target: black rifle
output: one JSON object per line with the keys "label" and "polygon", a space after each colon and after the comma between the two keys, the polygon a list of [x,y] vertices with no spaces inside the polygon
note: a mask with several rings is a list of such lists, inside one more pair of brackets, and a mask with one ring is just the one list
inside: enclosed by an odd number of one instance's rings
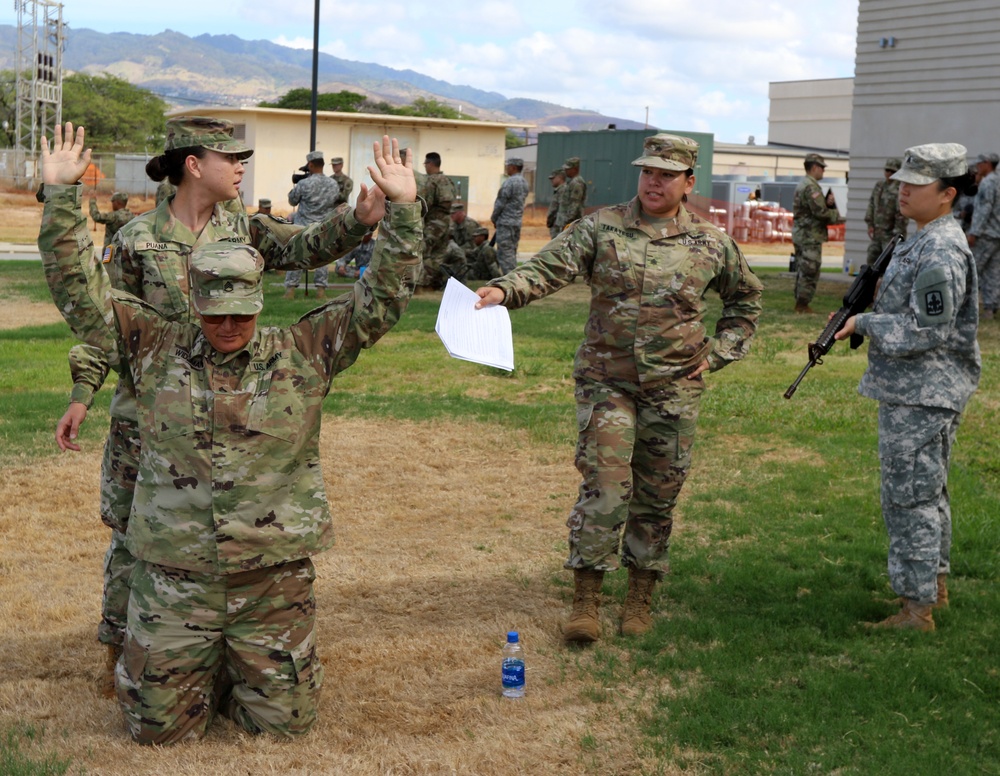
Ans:
{"label": "black rifle", "polygon": [[[835,343],[835,334],[841,330],[849,318],[866,310],[874,300],[876,286],[890,263],[894,249],[903,237],[897,234],[889,242],[873,265],[863,267],[843,298],[843,306],[831,318],[817,340],[808,346],[809,361],[797,378],[784,394],[784,398],[789,399],[793,396],[800,383],[811,368],[822,363],[822,357],[828,353]],[[850,338],[850,347],[855,350],[862,344],[864,337],[858,334],[852,334]]]}

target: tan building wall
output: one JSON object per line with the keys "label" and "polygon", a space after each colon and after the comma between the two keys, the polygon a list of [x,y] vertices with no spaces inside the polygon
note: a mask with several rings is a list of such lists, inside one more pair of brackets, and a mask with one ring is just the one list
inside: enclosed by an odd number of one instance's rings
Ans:
{"label": "tan building wall", "polygon": [[[372,143],[386,134],[399,139],[401,146],[414,149],[414,169],[422,173],[424,155],[434,150],[442,156],[442,169],[446,174],[469,177],[469,187],[465,194],[468,212],[478,220],[488,221],[504,172],[506,125],[477,121],[462,121],[383,115],[322,112],[317,114],[316,147],[327,159],[326,173],[330,174],[329,158],[341,155],[345,161],[344,171],[355,181],[352,205],[362,184],[372,185],[366,166],[373,164]],[[310,115],[308,111],[261,108],[202,107],[173,112],[169,116],[210,115],[232,121],[254,151],[241,188],[245,203],[252,210],[261,197],[271,198],[276,212],[290,212],[286,196],[292,187],[291,176],[304,164],[310,137]]]}
{"label": "tan building wall", "polygon": [[850,148],[854,78],[840,78],[803,81],[773,82],[769,84],[769,94],[768,143],[822,149],[846,151]]}
{"label": "tan building wall", "polygon": [[[771,179],[776,179],[780,176],[792,176],[801,177],[804,173],[804,156],[813,148],[792,149],[767,146],[753,146],[737,144],[715,143],[712,171],[713,176],[729,175],[765,176]],[[850,169],[850,158],[845,154],[834,155],[821,150],[828,165],[825,174],[827,178],[846,179]]]}

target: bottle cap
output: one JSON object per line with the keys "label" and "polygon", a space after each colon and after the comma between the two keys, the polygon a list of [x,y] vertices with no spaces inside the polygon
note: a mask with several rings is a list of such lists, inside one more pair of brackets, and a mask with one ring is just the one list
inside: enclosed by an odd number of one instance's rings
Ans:
{"label": "bottle cap", "polygon": [[507,643],[517,643],[519,640],[519,636],[518,632],[514,631],[510,631],[507,635]]}

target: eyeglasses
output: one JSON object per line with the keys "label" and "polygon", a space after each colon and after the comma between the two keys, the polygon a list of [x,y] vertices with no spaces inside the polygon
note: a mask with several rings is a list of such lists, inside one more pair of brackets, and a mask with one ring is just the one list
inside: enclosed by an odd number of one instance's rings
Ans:
{"label": "eyeglasses", "polygon": [[240,324],[244,324],[250,322],[256,318],[256,314],[235,314],[231,315],[201,315],[203,322],[212,325],[221,325],[225,322],[226,318],[232,318],[233,322]]}

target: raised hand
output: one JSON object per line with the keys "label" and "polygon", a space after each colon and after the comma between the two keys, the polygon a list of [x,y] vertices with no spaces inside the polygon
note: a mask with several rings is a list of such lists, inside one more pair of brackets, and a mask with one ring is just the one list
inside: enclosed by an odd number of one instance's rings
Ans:
{"label": "raised hand", "polygon": [[46,137],[42,136],[41,142],[42,179],[44,184],[55,184],[72,185],[80,180],[90,163],[92,151],[88,148],[84,150],[84,139],[85,131],[81,125],[74,133],[72,122],[66,122],[64,135],[62,126],[56,125],[54,129],[54,135],[51,151]]}
{"label": "raised hand", "polygon": [[382,144],[373,143],[373,147],[376,167],[367,167],[372,179],[391,202],[411,203],[416,201],[417,191],[416,181],[412,168],[412,150],[407,149],[406,159],[400,158],[398,139],[385,135]]}

